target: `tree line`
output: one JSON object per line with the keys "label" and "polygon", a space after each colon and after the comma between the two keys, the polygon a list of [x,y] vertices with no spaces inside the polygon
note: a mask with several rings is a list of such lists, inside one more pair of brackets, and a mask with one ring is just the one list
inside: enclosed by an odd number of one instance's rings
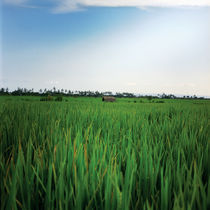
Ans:
{"label": "tree line", "polygon": [[108,96],[112,96],[120,98],[146,98],[150,100],[157,98],[166,99],[204,99],[204,97],[197,97],[196,95],[190,96],[185,96],[179,97],[172,94],[164,94],[166,93],[160,94],[155,95],[157,96],[151,95],[136,95],[132,93],[126,92],[121,92],[123,93],[118,92],[114,93],[110,91],[101,92],[97,91],[73,91],[65,89],[59,89],[55,87],[51,89],[47,89],[47,88],[36,91],[32,88],[33,89],[22,88],[18,87],[16,90],[10,91],[9,92],[9,88],[0,88],[0,94],[1,96],[5,95],[20,96],[66,96],[85,97],[97,97]]}

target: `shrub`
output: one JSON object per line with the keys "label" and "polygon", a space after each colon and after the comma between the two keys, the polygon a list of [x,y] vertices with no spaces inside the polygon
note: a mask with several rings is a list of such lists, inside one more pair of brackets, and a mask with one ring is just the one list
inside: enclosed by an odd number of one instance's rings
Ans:
{"label": "shrub", "polygon": [[57,96],[55,100],[56,101],[62,101],[63,99],[63,97],[61,96]]}
{"label": "shrub", "polygon": [[164,101],[156,101],[156,103],[164,103]]}
{"label": "shrub", "polygon": [[44,97],[39,100],[41,101],[53,101],[53,97],[49,95],[46,97]]}

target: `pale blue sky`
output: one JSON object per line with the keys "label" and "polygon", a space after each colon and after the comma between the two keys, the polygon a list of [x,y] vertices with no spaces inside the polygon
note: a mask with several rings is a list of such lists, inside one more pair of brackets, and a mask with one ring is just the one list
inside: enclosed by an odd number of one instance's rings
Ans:
{"label": "pale blue sky", "polygon": [[193,0],[182,0],[178,1],[172,0],[161,0],[157,1],[151,0],[118,0],[114,1],[108,0],[48,0],[44,1],[26,0],[4,0],[2,6],[2,23],[1,32],[2,40],[1,55],[2,61],[0,79],[0,85],[12,89],[22,87],[39,89],[56,87],[73,90],[89,90],[130,92],[146,94],[151,93],[165,93],[210,96],[210,0],[197,1]]}

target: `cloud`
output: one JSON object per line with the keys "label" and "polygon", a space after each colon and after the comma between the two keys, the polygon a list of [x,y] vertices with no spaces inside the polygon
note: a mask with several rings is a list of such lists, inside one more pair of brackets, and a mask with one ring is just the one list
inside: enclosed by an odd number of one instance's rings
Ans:
{"label": "cloud", "polygon": [[74,11],[81,10],[82,8],[91,7],[139,7],[143,8],[148,7],[191,7],[200,6],[198,7],[206,6],[210,6],[210,0],[57,0],[58,5],[55,9],[54,7],[54,12],[61,13],[69,12]]}
{"label": "cloud", "polygon": [[65,13],[74,11],[78,11],[82,10],[83,5],[84,6],[88,6],[83,3],[86,1],[78,0],[57,0],[57,5],[54,9],[53,7],[53,12],[56,13]]}
{"label": "cloud", "polygon": [[[48,5],[52,10],[55,13],[65,13],[82,10],[88,7],[137,7],[141,8],[152,7],[199,7],[210,6],[210,0],[45,0],[49,3]],[[34,0],[3,0],[4,3],[12,5],[20,6],[24,6],[28,4],[29,3],[33,3],[31,4],[35,5],[38,3]]]}

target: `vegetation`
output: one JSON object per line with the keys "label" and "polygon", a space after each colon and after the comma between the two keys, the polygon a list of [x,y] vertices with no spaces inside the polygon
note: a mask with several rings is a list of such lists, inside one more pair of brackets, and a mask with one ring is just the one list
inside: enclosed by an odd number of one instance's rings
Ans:
{"label": "vegetation", "polygon": [[39,100],[42,101],[53,101],[53,97],[49,95],[47,97],[43,97]]}
{"label": "vegetation", "polygon": [[5,96],[0,98],[0,150],[0,201],[1,209],[100,209],[159,209],[163,210],[170,209],[209,209],[210,203],[210,165],[209,124],[210,102],[206,100],[171,100],[162,99],[163,103],[158,99],[149,100],[145,99],[119,99],[114,103],[102,103],[101,98],[65,98],[68,102],[47,101],[44,103],[40,101],[40,97],[19,97]]}
{"label": "vegetation", "polygon": [[40,99],[40,101],[55,101],[53,100],[58,101],[62,101],[63,99],[63,97],[62,96],[58,96],[54,99],[52,96],[48,95],[49,96],[45,96]]}
{"label": "vegetation", "polygon": [[112,96],[120,98],[146,98],[150,100],[157,98],[168,99],[204,99],[204,97],[199,97],[199,98],[195,95],[191,96],[187,96],[179,97],[172,94],[168,94],[168,95],[164,93],[162,94],[157,94],[157,96],[147,95],[134,95],[136,94],[126,92],[120,93],[119,92],[113,93],[110,91],[103,92],[95,91],[73,91],[65,89],[56,89],[55,87],[52,89],[47,89],[45,88],[44,90],[40,89],[39,91],[34,91],[34,89],[18,88],[16,89],[18,90],[11,91],[10,92],[8,88],[1,88],[0,91],[0,96],[12,95],[13,96],[41,96],[45,97],[50,96],[74,96],[79,97],[77,96],[84,97],[97,97],[108,96]]}

